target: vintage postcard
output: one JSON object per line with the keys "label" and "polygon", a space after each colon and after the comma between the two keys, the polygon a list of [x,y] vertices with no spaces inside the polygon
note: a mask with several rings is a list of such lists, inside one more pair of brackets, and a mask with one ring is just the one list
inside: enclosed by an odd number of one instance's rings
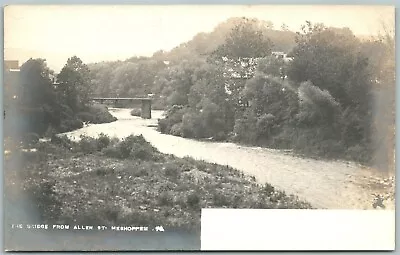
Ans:
{"label": "vintage postcard", "polygon": [[[371,5],[137,5],[10,5],[4,8],[4,70],[3,91],[5,247],[8,251],[236,250],[344,250],[349,249],[394,250],[395,172],[395,27],[393,6]],[[267,233],[257,233],[257,227]]]}

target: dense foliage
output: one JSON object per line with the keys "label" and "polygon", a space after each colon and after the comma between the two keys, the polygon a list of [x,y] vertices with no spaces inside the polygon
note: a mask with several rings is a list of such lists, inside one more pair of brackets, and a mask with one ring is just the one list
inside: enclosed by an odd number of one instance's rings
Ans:
{"label": "dense foliage", "polygon": [[[190,41],[182,44],[168,52],[158,51],[151,57],[133,57],[124,61],[106,62],[85,65],[77,58],[71,58],[57,77],[59,84],[55,89],[51,84],[54,75],[45,65],[44,60],[29,60],[21,71],[22,75],[35,83],[25,90],[32,102],[24,101],[30,111],[37,111],[30,120],[36,123],[34,133],[42,133],[49,127],[38,123],[50,123],[56,130],[65,131],[82,126],[81,120],[96,123],[100,122],[93,114],[86,102],[88,93],[99,96],[153,96],[153,109],[163,109],[167,111],[166,118],[159,121],[159,130],[164,133],[193,138],[212,138],[216,140],[228,140],[277,148],[291,149],[302,154],[332,158],[343,158],[360,161],[378,163],[384,167],[394,159],[387,154],[386,146],[391,156],[394,143],[394,38],[390,31],[379,37],[368,40],[357,38],[349,28],[329,28],[321,24],[306,23],[297,35],[284,27],[280,30],[275,30],[272,23],[254,19],[232,18],[219,25],[211,33],[200,33]],[[276,51],[284,51],[288,56],[274,55]],[[131,114],[139,115],[137,110]],[[390,126],[386,130],[381,126]]]}
{"label": "dense foliage", "polygon": [[[170,231],[174,229],[185,230],[200,230],[201,208],[217,208],[310,209],[311,205],[292,195],[288,195],[267,183],[263,185],[256,183],[255,178],[244,174],[236,169],[189,158],[179,158],[161,153],[141,136],[130,136],[120,140],[101,134],[98,138],[82,137],[79,142],[73,142],[65,136],[53,136],[51,142],[37,144],[37,152],[24,152],[17,149],[10,152],[5,158],[7,183],[5,190],[9,198],[15,199],[15,204],[22,200],[21,197],[27,196],[32,205],[31,211],[37,210],[43,223],[76,224],[100,224],[118,226],[124,225],[129,226],[133,225],[153,227],[159,225]],[[19,168],[15,169],[16,164]]]}
{"label": "dense foliage", "polygon": [[[216,51],[209,55],[205,65],[197,65],[193,73],[203,73],[204,76],[192,75],[191,82],[186,83],[186,91],[179,88],[185,83],[180,83],[173,92],[175,97],[186,97],[183,101],[166,102],[172,107],[167,113],[166,118],[159,121],[159,131],[185,137],[226,139],[276,148],[292,149],[301,154],[331,158],[343,158],[368,163],[379,163],[381,167],[388,167],[387,152],[378,161],[377,152],[382,151],[382,142],[390,149],[393,144],[387,140],[394,131],[374,125],[379,116],[387,116],[384,120],[387,125],[394,126],[394,116],[383,112],[394,110],[394,102],[391,94],[394,90],[394,77],[393,44],[390,36],[377,40],[363,41],[358,38],[348,29],[328,28],[320,24],[306,23],[295,39],[296,44],[285,59],[268,55],[272,46],[270,39],[261,40],[261,32],[252,28],[244,29],[248,21],[244,23],[236,27],[227,35],[225,43],[220,45]],[[370,56],[368,49],[372,48],[383,54]],[[373,138],[380,133],[381,143]]]}
{"label": "dense foliage", "polygon": [[[332,158],[344,158],[364,162],[380,163],[383,167],[393,160],[384,147],[388,148],[391,155],[394,145],[394,36],[387,30],[380,38],[361,39],[355,36],[350,29],[326,27],[322,24],[312,24],[308,21],[296,35],[283,26],[280,30],[275,30],[272,23],[254,19],[232,18],[219,25],[210,33],[199,33],[191,41],[182,44],[169,52],[159,51],[149,58],[132,58],[125,61],[93,64],[89,67],[93,70],[96,94],[115,93],[136,96],[153,94],[153,109],[167,109],[167,117],[159,121],[159,131],[185,137],[229,140],[277,148],[292,149],[302,154]],[[277,50],[285,52],[286,56],[275,55]],[[385,129],[375,123],[383,123],[391,128]]]}
{"label": "dense foliage", "polygon": [[5,98],[7,98],[5,128],[5,136],[12,136],[18,139],[30,134],[36,134],[40,136],[57,132],[64,132],[83,127],[83,122],[99,123],[115,121],[116,120],[108,111],[106,107],[91,104],[89,98],[90,98],[92,89],[88,67],[76,56],[69,59],[60,73],[56,76],[53,71],[48,68],[44,59],[30,59],[21,66],[19,72],[5,71],[5,79],[6,87],[13,87],[13,89],[5,89]]}

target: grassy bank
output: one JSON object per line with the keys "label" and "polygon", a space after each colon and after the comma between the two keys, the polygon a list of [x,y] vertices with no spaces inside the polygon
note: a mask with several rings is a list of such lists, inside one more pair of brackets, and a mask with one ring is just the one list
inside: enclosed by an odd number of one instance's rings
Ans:
{"label": "grassy bank", "polygon": [[62,120],[60,126],[56,128],[56,131],[61,133],[65,132],[69,132],[83,127],[83,123],[99,124],[104,123],[109,123],[117,120],[117,118],[110,114],[107,107],[104,105],[98,104],[94,104],[87,107],[81,111],[75,114],[68,115],[68,119]]}
{"label": "grassy bank", "polygon": [[154,226],[161,225],[168,229],[200,230],[200,208],[312,208],[309,204],[275,189],[269,184],[261,185],[257,184],[254,177],[248,176],[237,170],[228,167],[187,158],[179,158],[161,153],[140,136],[131,136],[122,140],[113,139],[103,135],[96,139],[84,137],[78,142],[73,142],[66,138],[54,136],[51,142],[38,144],[35,152],[25,152],[15,149],[5,156],[6,196],[18,201],[18,196],[27,195],[36,203],[44,222],[52,223],[130,225]]}

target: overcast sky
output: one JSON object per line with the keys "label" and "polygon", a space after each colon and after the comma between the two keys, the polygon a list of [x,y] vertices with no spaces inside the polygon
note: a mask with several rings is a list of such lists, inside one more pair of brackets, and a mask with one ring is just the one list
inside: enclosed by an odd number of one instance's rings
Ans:
{"label": "overcast sky", "polygon": [[38,6],[7,6],[4,11],[4,35],[5,59],[17,59],[21,64],[31,57],[39,57],[47,59],[48,65],[56,71],[60,70],[70,56],[77,55],[86,63],[107,60],[122,60],[137,55],[151,56],[157,49],[169,50],[190,39],[199,32],[211,32],[215,26],[231,17],[255,17],[262,20],[271,20],[278,29],[284,22],[292,31],[298,31],[301,25],[307,20],[314,22],[323,22],[326,26],[350,27],[356,35],[372,35],[381,30],[381,21],[394,26],[394,8],[389,6],[290,6],[268,5],[240,6],[242,5],[208,6],[195,5],[187,6],[172,5],[166,6],[81,6]]}

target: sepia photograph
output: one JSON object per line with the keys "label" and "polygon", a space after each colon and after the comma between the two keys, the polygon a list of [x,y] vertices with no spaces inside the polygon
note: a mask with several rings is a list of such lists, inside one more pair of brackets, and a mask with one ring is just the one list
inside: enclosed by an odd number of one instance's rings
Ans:
{"label": "sepia photograph", "polygon": [[[304,213],[337,210],[395,212],[395,7],[386,5],[9,5],[4,8],[3,112],[4,243],[6,251],[125,251],[148,250],[201,250],[204,232],[202,209],[257,209],[275,216],[285,211]],[[386,228],[382,234],[394,237],[394,215],[392,228]],[[218,243],[222,234],[211,237]],[[240,222],[242,217],[235,214],[234,220]],[[240,241],[231,246],[239,250]],[[210,225],[206,231],[217,233]],[[339,227],[343,222],[331,222]]]}

